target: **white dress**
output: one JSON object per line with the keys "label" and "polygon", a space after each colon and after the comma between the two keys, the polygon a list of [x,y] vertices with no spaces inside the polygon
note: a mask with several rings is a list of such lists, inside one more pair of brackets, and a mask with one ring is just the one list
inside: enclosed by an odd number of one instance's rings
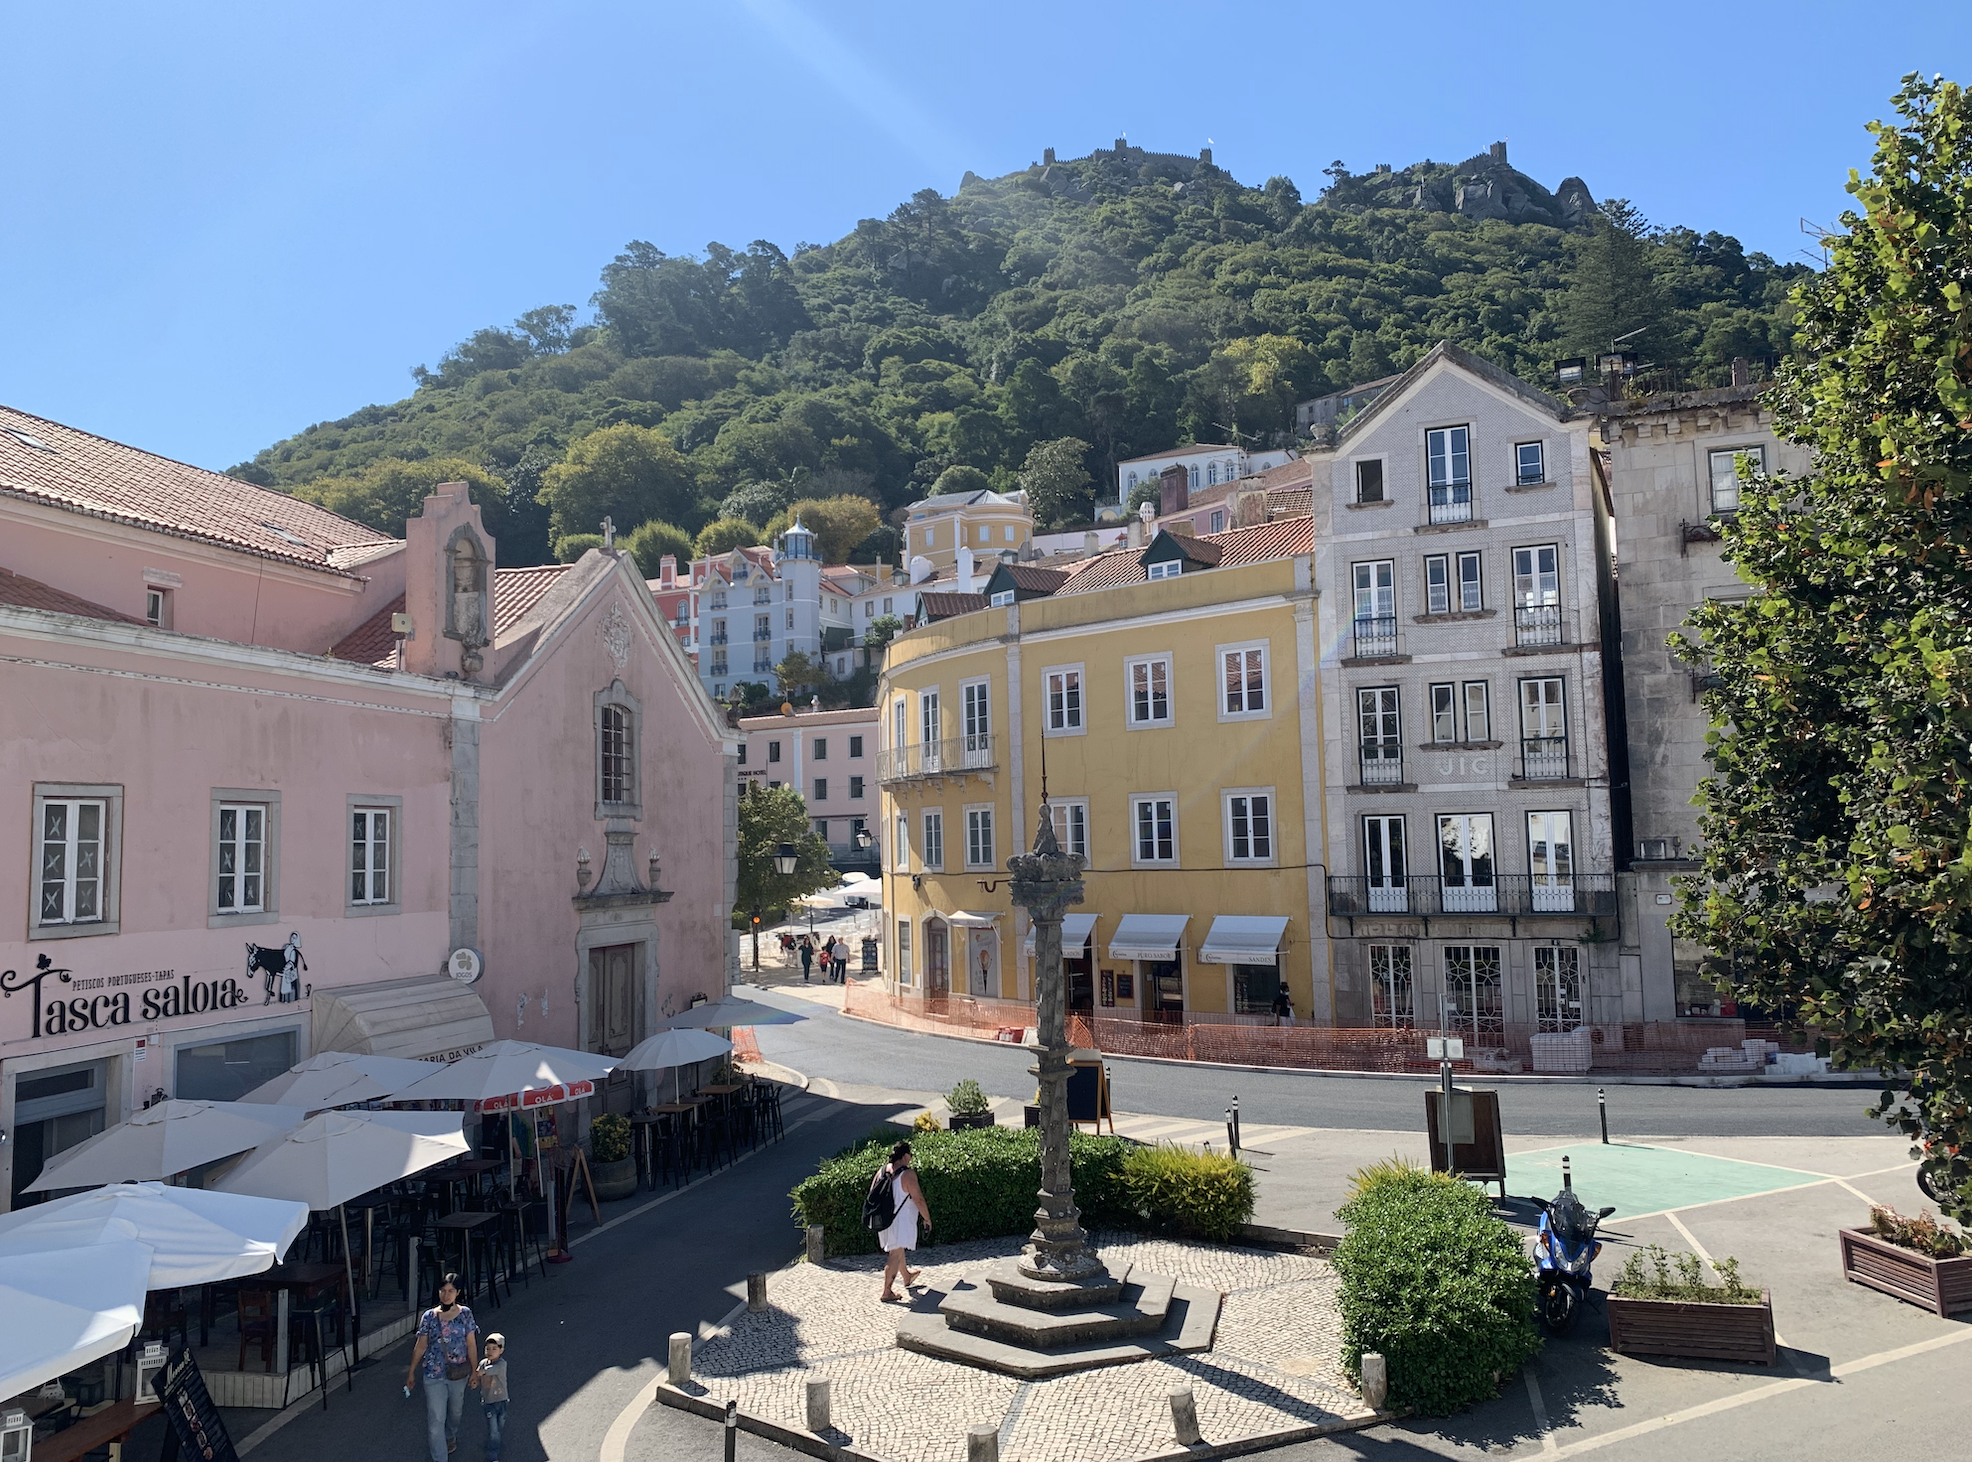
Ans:
{"label": "white dress", "polygon": [[900,1172],[891,1177],[895,1210],[892,1223],[878,1235],[879,1248],[886,1253],[898,1249],[911,1250],[917,1246],[918,1212],[915,1202],[906,1194]]}

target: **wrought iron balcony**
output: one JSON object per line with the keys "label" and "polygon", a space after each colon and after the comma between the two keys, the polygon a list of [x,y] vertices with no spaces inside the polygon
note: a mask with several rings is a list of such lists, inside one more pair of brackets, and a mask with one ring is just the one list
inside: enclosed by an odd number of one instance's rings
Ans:
{"label": "wrought iron balcony", "polygon": [[1390,658],[1399,654],[1397,616],[1393,615],[1357,616],[1353,623],[1353,637],[1354,657],[1360,659]]}
{"label": "wrought iron balcony", "polygon": [[1361,784],[1365,786],[1396,786],[1403,783],[1403,758],[1401,742],[1365,743],[1360,749],[1361,765]]}
{"label": "wrought iron balcony", "polygon": [[1569,874],[1490,874],[1452,881],[1440,876],[1332,876],[1328,878],[1328,912],[1335,917],[1406,915],[1427,917],[1483,915],[1520,916],[1613,916],[1617,908],[1614,874],[1575,871]]}
{"label": "wrought iron balcony", "polygon": [[1559,605],[1517,606],[1514,611],[1516,645],[1524,649],[1573,644],[1570,621],[1572,616]]}
{"label": "wrought iron balcony", "polygon": [[730,638],[726,633],[722,632],[707,636],[706,643],[715,646],[723,646],[728,644]]}
{"label": "wrought iron balcony", "polygon": [[1434,484],[1428,489],[1428,521],[1432,524],[1445,524],[1471,521],[1474,515],[1472,486],[1469,480]]}
{"label": "wrought iron balcony", "polygon": [[755,628],[752,633],[752,638],[756,643],[770,641],[772,637],[772,628]]}
{"label": "wrought iron balcony", "polygon": [[1526,737],[1522,739],[1522,778],[1527,781],[1564,780],[1570,777],[1570,760],[1568,738],[1564,736]]}
{"label": "wrought iron balcony", "polygon": [[909,779],[988,770],[996,766],[996,739],[992,733],[973,733],[966,735],[878,751],[875,770],[879,783],[893,783]]}

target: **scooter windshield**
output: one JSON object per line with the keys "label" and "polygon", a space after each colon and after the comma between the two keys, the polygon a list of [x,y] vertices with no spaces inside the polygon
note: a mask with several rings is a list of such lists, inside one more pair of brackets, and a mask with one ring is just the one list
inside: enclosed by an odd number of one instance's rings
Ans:
{"label": "scooter windshield", "polygon": [[1549,1219],[1551,1228],[1558,1237],[1572,1244],[1585,1242],[1595,1236],[1597,1221],[1571,1190],[1564,1190],[1549,1206]]}

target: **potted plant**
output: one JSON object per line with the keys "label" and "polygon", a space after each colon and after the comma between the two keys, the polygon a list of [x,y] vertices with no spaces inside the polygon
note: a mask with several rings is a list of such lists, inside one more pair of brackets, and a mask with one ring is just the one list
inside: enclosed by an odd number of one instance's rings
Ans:
{"label": "potted plant", "polygon": [[590,1173],[598,1201],[614,1201],[629,1197],[636,1191],[638,1179],[635,1162],[630,1151],[630,1123],[619,1114],[605,1114],[594,1119],[589,1131]]}
{"label": "potted plant", "polygon": [[965,1078],[958,1082],[945,1097],[950,1114],[950,1130],[963,1130],[996,1126],[996,1117],[985,1094],[977,1081],[971,1078]]}
{"label": "potted plant", "polygon": [[1843,1271],[1846,1278],[1932,1310],[1941,1317],[1972,1309],[1972,1244],[1963,1233],[1949,1229],[1925,1212],[1914,1218],[1901,1215],[1886,1206],[1876,1205],[1871,1210],[1869,1227],[1839,1229]]}
{"label": "potted plant", "polygon": [[1708,1283],[1705,1262],[1691,1253],[1673,1259],[1660,1247],[1652,1244],[1646,1250],[1632,1253],[1609,1292],[1607,1308],[1611,1348],[1623,1354],[1644,1354],[1771,1364],[1777,1359],[1770,1295],[1741,1284],[1736,1260],[1728,1258],[1715,1262],[1720,1284]]}

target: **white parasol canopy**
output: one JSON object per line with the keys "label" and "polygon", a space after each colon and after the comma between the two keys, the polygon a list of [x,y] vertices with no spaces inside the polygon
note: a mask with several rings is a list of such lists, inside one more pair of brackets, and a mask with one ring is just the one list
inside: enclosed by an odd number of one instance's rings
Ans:
{"label": "white parasol canopy", "polygon": [[0,1255],[0,1311],[8,1321],[0,1330],[0,1397],[12,1397],[126,1346],[141,1324],[152,1252],[147,1246],[126,1239],[57,1252]]}
{"label": "white parasol canopy", "polygon": [[25,1191],[34,1192],[102,1184],[159,1180],[242,1152],[300,1124],[308,1114],[302,1107],[228,1102],[166,1100],[66,1150],[50,1160]]}
{"label": "white parasol canopy", "polygon": [[729,994],[720,1000],[696,1006],[659,1023],[661,1028],[676,1029],[752,1026],[793,1023],[807,1017]]}
{"label": "white parasol canopy", "polygon": [[223,1192],[298,1200],[315,1210],[325,1210],[464,1153],[470,1147],[462,1130],[463,1116],[455,1112],[364,1112],[322,1112],[291,1132],[251,1152],[215,1185]]}
{"label": "white parasol canopy", "polygon": [[603,1079],[618,1063],[617,1058],[528,1042],[503,1040],[492,1042],[394,1094],[399,1101],[452,1099],[482,1101]]}
{"label": "white parasol canopy", "polygon": [[694,1027],[662,1030],[637,1045],[620,1061],[618,1069],[659,1071],[690,1064],[724,1055],[733,1049],[731,1041]]}
{"label": "white parasol canopy", "polygon": [[327,1050],[316,1054],[240,1098],[245,1103],[297,1105],[315,1111],[356,1103],[389,1099],[405,1087],[442,1069],[436,1062]]}
{"label": "white parasol canopy", "polygon": [[152,1250],[147,1288],[162,1289],[201,1284],[258,1273],[274,1265],[305,1226],[309,1211],[306,1203],[145,1183],[115,1184],[0,1215],[0,1257],[97,1246],[135,1240]]}

